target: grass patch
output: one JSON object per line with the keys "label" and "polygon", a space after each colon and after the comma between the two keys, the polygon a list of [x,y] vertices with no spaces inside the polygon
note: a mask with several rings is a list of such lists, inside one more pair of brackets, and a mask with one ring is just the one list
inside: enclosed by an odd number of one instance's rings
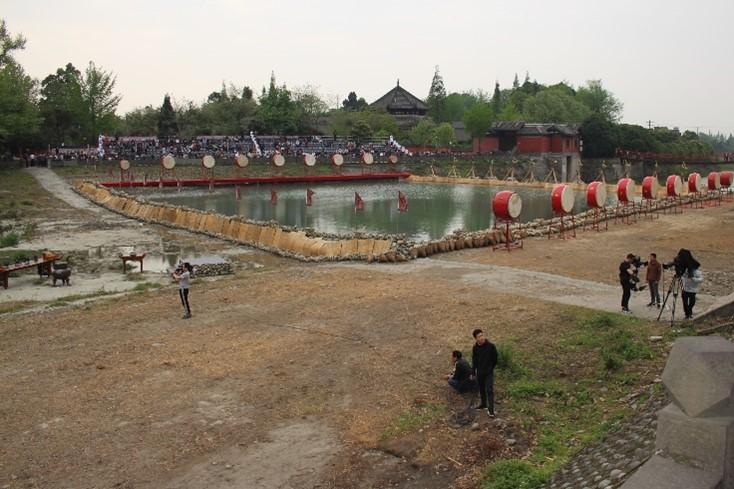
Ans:
{"label": "grass patch", "polygon": [[0,315],[18,312],[22,310],[37,304],[37,301],[9,301],[11,302],[0,303]]}
{"label": "grass patch", "polygon": [[445,414],[447,408],[445,404],[428,404],[411,409],[401,414],[395,418],[389,427],[384,431],[380,437],[383,440],[395,437],[422,427],[427,425]]}
{"label": "grass patch", "polygon": [[505,460],[494,463],[487,468],[483,476],[482,482],[480,487],[483,489],[536,489],[541,487],[546,482],[548,475],[544,472],[526,461],[518,460]]}
{"label": "grass patch", "polygon": [[0,238],[0,247],[12,247],[18,244],[20,240],[18,235],[13,232],[9,232],[11,233],[3,234]]}
{"label": "grass patch", "polygon": [[143,282],[136,284],[136,285],[132,290],[136,292],[145,292],[149,290],[154,290],[162,287],[162,285],[158,283],[148,282]]}
{"label": "grass patch", "polygon": [[77,301],[110,295],[118,293],[111,291],[107,291],[103,289],[98,290],[98,291],[86,294],[75,294],[59,298],[55,300],[48,305],[51,307],[61,307]]}

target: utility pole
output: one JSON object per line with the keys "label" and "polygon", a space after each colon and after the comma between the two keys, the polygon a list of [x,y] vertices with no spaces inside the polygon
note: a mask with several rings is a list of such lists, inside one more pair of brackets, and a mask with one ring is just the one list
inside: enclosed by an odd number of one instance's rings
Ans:
{"label": "utility pole", "polygon": [[652,127],[652,125],[653,121],[649,120],[647,121],[648,125],[648,129],[651,129]]}

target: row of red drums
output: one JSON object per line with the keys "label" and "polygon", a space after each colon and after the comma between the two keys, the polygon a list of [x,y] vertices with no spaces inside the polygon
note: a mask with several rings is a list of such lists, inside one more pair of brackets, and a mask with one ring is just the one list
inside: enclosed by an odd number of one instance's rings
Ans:
{"label": "row of red drums", "polygon": [[[699,173],[691,173],[688,178],[688,187],[689,193],[700,193],[709,190],[714,191],[724,188],[730,188],[734,183],[734,173],[730,171],[711,172],[705,181]],[[512,191],[506,190],[497,193],[494,197],[492,203],[493,211],[497,219],[505,221],[513,221],[519,218],[522,210],[522,200],[519,195]],[[551,190],[551,204],[553,211],[556,215],[568,215],[573,211],[575,196],[573,188],[566,184],[558,184]],[[606,205],[607,197],[606,183],[595,181],[587,185],[586,194],[587,205],[591,209],[600,209]],[[633,201],[636,186],[634,180],[630,178],[621,178],[617,185],[617,196],[619,201],[625,203]],[[683,181],[679,175],[672,175],[666,178],[666,196],[671,197],[678,197],[682,195],[683,189]],[[649,176],[643,179],[642,192],[644,199],[656,199],[658,194],[659,186],[657,177]]]}

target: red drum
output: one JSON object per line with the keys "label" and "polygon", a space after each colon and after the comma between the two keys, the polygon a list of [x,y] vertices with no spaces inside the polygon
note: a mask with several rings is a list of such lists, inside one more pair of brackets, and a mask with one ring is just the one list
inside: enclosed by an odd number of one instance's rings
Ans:
{"label": "red drum", "polygon": [[205,155],[202,159],[201,163],[202,167],[206,169],[213,169],[216,163],[214,158],[210,155]]}
{"label": "red drum", "polygon": [[554,186],[551,195],[551,202],[553,211],[557,214],[568,214],[572,212],[575,201],[575,197],[573,189],[568,185],[562,184]]}
{"label": "red drum", "polygon": [[633,199],[635,191],[635,183],[633,179],[629,178],[623,178],[619,180],[617,187],[617,197],[620,202],[631,202]]}
{"label": "red drum", "polygon": [[316,162],[316,158],[315,154],[306,153],[305,155],[304,153],[304,163],[307,167],[311,167],[315,166]]}
{"label": "red drum", "polygon": [[602,208],[605,206],[607,198],[606,185],[602,182],[598,181],[594,181],[589,184],[587,188],[587,204],[589,208]]}
{"label": "red drum", "polygon": [[241,154],[237,154],[235,157],[235,165],[240,168],[244,168],[248,166],[249,164],[249,158],[245,155]]}
{"label": "red drum", "polygon": [[720,174],[717,172],[710,172],[707,178],[708,188],[709,190],[713,191],[717,190],[721,188]]}
{"label": "red drum", "polygon": [[493,212],[497,218],[505,220],[514,220],[518,218],[522,209],[522,201],[519,195],[511,191],[500,191],[494,196],[492,204]]}
{"label": "red drum", "polygon": [[725,171],[720,173],[720,183],[722,187],[727,188],[731,187],[734,182],[734,173],[730,171]]}
{"label": "red drum", "polygon": [[331,158],[332,160],[333,165],[338,166],[339,166],[343,165],[344,161],[343,155],[336,153],[337,154],[333,154]]}
{"label": "red drum", "polygon": [[272,162],[274,166],[279,167],[283,167],[285,164],[285,158],[280,154],[274,154],[272,158]]}
{"label": "red drum", "polygon": [[398,156],[393,154],[388,157],[388,162],[391,164],[397,164],[398,160]]}
{"label": "red drum", "polygon": [[678,197],[682,194],[683,188],[682,178],[678,175],[669,175],[666,180],[666,192],[668,197]]}
{"label": "red drum", "polygon": [[653,176],[648,176],[643,179],[642,192],[643,198],[648,199],[656,199],[658,194],[659,187],[659,183],[657,177]]}
{"label": "red drum", "polygon": [[126,171],[130,169],[131,165],[129,161],[124,159],[119,161],[119,167],[122,171]]}
{"label": "red drum", "polygon": [[362,154],[362,162],[367,165],[371,165],[374,161],[374,158],[372,153],[366,152]]}
{"label": "red drum", "polygon": [[688,187],[689,193],[695,193],[703,191],[706,189],[706,182],[702,179],[700,174],[696,172],[689,174],[688,181]]}
{"label": "red drum", "polygon": [[176,162],[174,157],[170,154],[168,154],[161,158],[161,165],[164,169],[168,170],[172,170],[175,168]]}

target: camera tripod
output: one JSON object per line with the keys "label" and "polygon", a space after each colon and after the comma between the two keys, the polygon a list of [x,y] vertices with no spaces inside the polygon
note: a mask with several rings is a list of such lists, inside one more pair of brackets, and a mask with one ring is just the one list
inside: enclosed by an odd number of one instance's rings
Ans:
{"label": "camera tripod", "polygon": [[673,278],[672,278],[666,294],[662,304],[660,310],[657,320],[660,321],[662,315],[665,310],[665,307],[671,295],[673,296],[671,308],[670,326],[672,327],[674,323],[675,317],[676,305],[678,297],[682,288],[682,279],[680,275],[674,274]]}

